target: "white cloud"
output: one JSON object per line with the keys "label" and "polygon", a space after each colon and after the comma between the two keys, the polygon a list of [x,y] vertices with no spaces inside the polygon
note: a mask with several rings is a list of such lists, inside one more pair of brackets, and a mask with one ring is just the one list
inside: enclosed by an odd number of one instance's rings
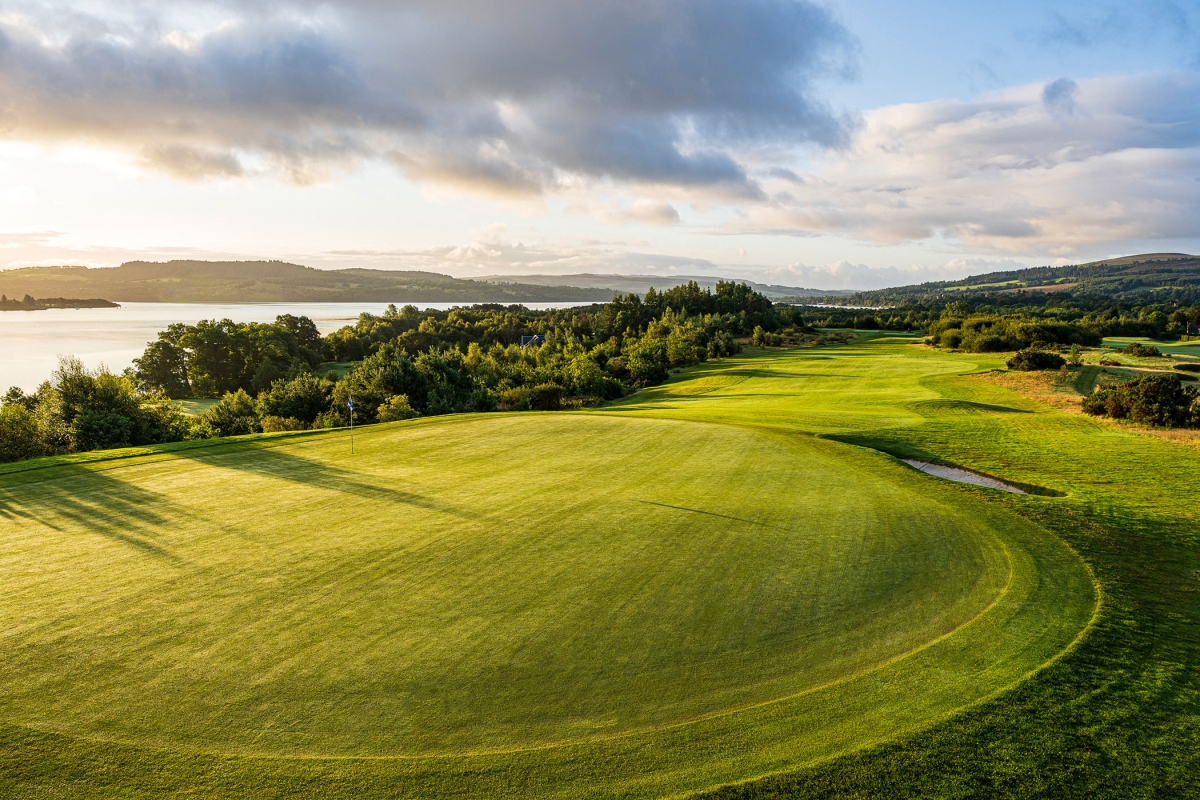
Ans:
{"label": "white cloud", "polygon": [[630,223],[648,224],[666,226],[674,225],[680,223],[680,216],[678,211],[670,202],[639,198],[627,206],[604,207],[595,211],[594,216],[601,221],[609,224],[620,225]]}
{"label": "white cloud", "polygon": [[955,280],[975,274],[1025,268],[1027,264],[1009,259],[958,258],[949,260],[941,264],[913,264],[901,267],[872,267],[864,264],[842,261],[813,266],[797,263],[781,268],[758,271],[754,279],[763,282],[817,289],[847,289],[864,290],[932,281]]}
{"label": "white cloud", "polygon": [[1017,87],[970,102],[936,102],[886,107],[866,114],[848,149],[825,153],[808,172],[788,179],[764,177],[764,185],[774,193],[771,202],[747,206],[746,229],[837,234],[886,245],[941,236],[971,251],[1031,256],[1068,256],[1113,241],[1200,238],[1200,77],[1190,73],[1104,78]]}

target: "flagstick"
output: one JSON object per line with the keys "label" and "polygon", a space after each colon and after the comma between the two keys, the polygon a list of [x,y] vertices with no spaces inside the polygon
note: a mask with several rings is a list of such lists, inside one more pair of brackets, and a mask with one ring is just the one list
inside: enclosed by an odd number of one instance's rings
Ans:
{"label": "flagstick", "polygon": [[348,403],[350,412],[350,433],[351,453],[354,454],[354,439],[353,435],[354,415],[354,408],[351,395]]}

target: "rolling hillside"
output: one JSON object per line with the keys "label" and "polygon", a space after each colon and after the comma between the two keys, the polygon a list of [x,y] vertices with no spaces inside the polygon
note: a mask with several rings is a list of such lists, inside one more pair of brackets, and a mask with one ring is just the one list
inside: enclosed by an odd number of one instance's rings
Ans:
{"label": "rolling hillside", "polygon": [[908,304],[925,300],[943,300],[966,295],[982,295],[998,293],[1076,293],[1109,296],[1117,299],[1162,302],[1175,299],[1188,302],[1200,301],[1200,256],[1176,253],[1157,253],[1136,255],[1062,267],[1040,267],[982,274],[955,281],[941,281],[855,293],[830,300],[821,297],[822,302],[850,305],[877,306]]}
{"label": "rolling hillside", "polygon": [[432,272],[361,269],[323,270],[276,261],[224,262],[172,261],[163,263],[131,261],[115,268],[91,268],[75,266],[22,268],[0,272],[0,292],[10,297],[99,297],[118,302],[330,302],[452,303],[603,302],[612,298],[612,290],[602,287],[586,288],[463,280]]}
{"label": "rolling hillside", "polygon": [[[914,348],[911,337],[865,336],[846,346],[758,352],[695,366],[621,402],[584,412],[456,415],[371,426],[358,431],[353,454],[344,429],[68,455],[0,467],[0,638],[0,798],[117,798],[674,798],[808,800],[835,798],[1194,798],[1200,761],[1200,526],[1193,509],[1200,450],[1187,441],[1068,411],[994,382],[1002,357]],[[911,469],[900,458],[967,467],[1032,490],[1021,495],[943,480]]]}
{"label": "rolling hillside", "polygon": [[480,280],[500,283],[518,281],[522,283],[549,286],[602,287],[622,292],[632,292],[643,294],[651,287],[662,290],[694,281],[702,288],[714,288],[718,281],[730,281],[744,284],[772,299],[799,296],[837,296],[851,294],[851,290],[824,290],[760,283],[743,279],[706,275],[603,274],[587,273],[577,273],[564,275],[533,274],[504,276],[483,276]]}

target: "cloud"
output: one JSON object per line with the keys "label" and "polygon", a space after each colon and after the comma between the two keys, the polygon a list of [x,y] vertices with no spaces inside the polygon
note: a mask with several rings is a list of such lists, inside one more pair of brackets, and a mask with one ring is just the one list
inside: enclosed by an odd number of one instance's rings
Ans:
{"label": "cloud", "polygon": [[144,165],[167,173],[177,178],[188,180],[197,180],[212,177],[233,177],[243,175],[244,171],[240,162],[233,153],[205,151],[181,144],[169,144],[167,145],[149,145],[142,149],[141,160]]}
{"label": "cloud", "polygon": [[1042,105],[1053,114],[1060,114],[1070,115],[1074,113],[1075,107],[1075,98],[1079,90],[1078,83],[1068,78],[1060,78],[1046,84],[1042,92]]}
{"label": "cloud", "polygon": [[320,3],[292,0],[277,2],[89,5],[17,1],[0,19],[0,136],[35,141],[82,140],[135,152],[144,166],[190,180],[243,174],[246,158],[301,184],[364,158],[384,158],[412,178],[491,192],[527,194],[550,191],[576,178],[681,187],[705,187],[739,198],[761,196],[736,154],[747,143],[781,140],[839,147],[848,139],[848,124],[819,101],[816,82],[854,74],[857,52],[854,40],[826,9],[805,0],[650,0],[597,3],[580,0],[517,0],[503,4],[470,0]]}
{"label": "cloud", "polygon": [[610,224],[617,224],[636,223],[669,226],[680,223],[680,216],[676,208],[668,202],[643,199],[637,199],[628,207],[620,207],[603,209],[596,213],[597,218]]}
{"label": "cloud", "polygon": [[867,113],[847,148],[824,153],[799,180],[757,172],[771,201],[745,207],[744,219],[732,231],[807,234],[837,234],[880,245],[932,239],[974,252],[1037,256],[1065,256],[1122,241],[1200,238],[1200,182],[1200,77],[1192,72],[1055,81],[1008,89],[968,102],[934,102],[886,107]]}
{"label": "cloud", "polygon": [[63,235],[62,232],[52,231],[33,231],[35,232],[11,233],[0,233],[0,249],[13,249],[45,246]]}
{"label": "cloud", "polygon": [[601,242],[513,241],[504,229],[479,231],[473,243],[418,249],[371,250],[339,250],[296,256],[297,260],[312,266],[332,268],[363,266],[378,268],[426,270],[452,274],[459,277],[490,275],[597,273],[635,273],[682,274],[713,273],[718,268],[711,260],[658,253],[639,252],[622,242]]}
{"label": "cloud", "polygon": [[865,290],[933,281],[954,280],[975,274],[1025,268],[1027,264],[1009,259],[970,258],[949,260],[940,265],[914,264],[902,267],[892,266],[876,267],[844,261],[814,266],[797,263],[786,267],[758,272],[754,279],[765,282],[828,290],[844,289]]}

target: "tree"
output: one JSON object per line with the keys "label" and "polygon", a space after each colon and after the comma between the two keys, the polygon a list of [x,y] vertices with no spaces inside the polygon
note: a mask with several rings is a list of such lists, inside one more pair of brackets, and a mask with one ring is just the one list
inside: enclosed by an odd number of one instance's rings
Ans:
{"label": "tree", "polygon": [[48,450],[42,440],[35,415],[22,403],[5,402],[0,408],[0,462],[11,462],[49,454]]}
{"label": "tree", "polygon": [[1066,362],[1059,354],[1036,349],[1028,349],[1020,351],[1007,361],[1007,366],[1009,370],[1030,371],[1056,369],[1064,366]]}
{"label": "tree", "polygon": [[206,410],[200,417],[201,424],[207,426],[215,436],[233,436],[258,432],[261,428],[254,400],[243,390],[239,389],[235,392],[227,393],[215,404]]}
{"label": "tree", "polygon": [[303,373],[290,380],[280,379],[271,384],[270,388],[258,397],[256,408],[259,415],[295,419],[307,426],[311,426],[318,416],[329,409],[332,390],[332,384],[309,373]]}
{"label": "tree", "polygon": [[529,403],[532,410],[547,411],[559,410],[562,405],[563,387],[552,382],[531,387],[529,391]]}
{"label": "tree", "polygon": [[170,398],[178,399],[191,396],[191,388],[188,379],[185,351],[178,345],[160,336],[160,339],[148,345],[140,358],[134,360],[135,379],[140,389],[147,392],[160,391]]}
{"label": "tree", "polygon": [[1098,388],[1090,395],[1084,398],[1082,409],[1088,414],[1118,418],[1127,418],[1135,422],[1164,427],[1184,427],[1200,425],[1200,411],[1195,390],[1182,385],[1179,377],[1173,374],[1155,373],[1136,378],[1116,385]]}
{"label": "tree", "polygon": [[403,395],[394,395],[378,407],[376,417],[379,422],[387,422],[400,421],[420,416],[409,404],[407,396]]}
{"label": "tree", "polygon": [[668,366],[670,365],[666,341],[659,339],[643,339],[637,341],[627,352],[625,365],[628,370],[631,381],[636,385],[646,386],[660,383],[666,379]]}

